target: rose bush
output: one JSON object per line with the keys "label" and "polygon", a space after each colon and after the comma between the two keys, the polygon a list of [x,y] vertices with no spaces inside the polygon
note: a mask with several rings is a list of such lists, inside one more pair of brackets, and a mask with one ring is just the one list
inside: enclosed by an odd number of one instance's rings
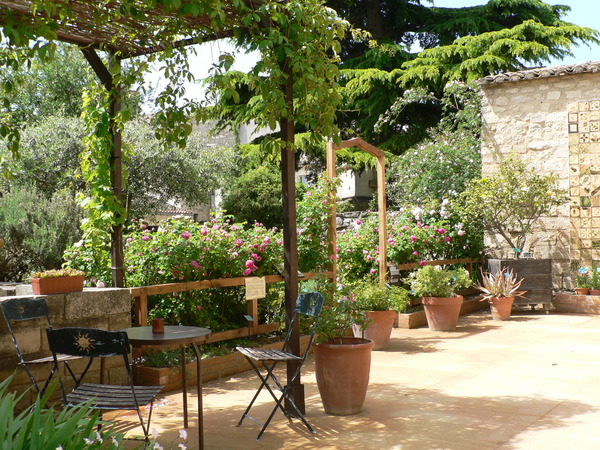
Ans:
{"label": "rose bush", "polygon": [[[404,208],[399,211],[388,213],[387,230],[387,247],[388,263],[394,265],[412,262],[469,257],[479,257],[482,250],[483,238],[478,228],[463,215],[459,208],[447,201],[433,202],[424,207],[413,206]],[[337,250],[340,281],[346,283],[359,280],[368,275],[377,277],[379,262],[378,227],[378,217],[375,212],[365,220],[356,222],[354,228],[343,231],[338,235]]]}

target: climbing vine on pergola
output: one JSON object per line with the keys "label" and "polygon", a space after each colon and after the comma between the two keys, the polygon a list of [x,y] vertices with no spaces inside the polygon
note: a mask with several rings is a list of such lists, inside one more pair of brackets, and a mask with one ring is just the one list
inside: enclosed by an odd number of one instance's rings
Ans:
{"label": "climbing vine on pergola", "polygon": [[[298,289],[298,268],[295,201],[294,125],[298,125],[311,132],[316,142],[324,138],[337,139],[338,130],[335,124],[335,112],[340,99],[337,87],[339,42],[350,27],[319,0],[0,0],[0,28],[2,35],[0,50],[0,67],[5,70],[28,64],[35,55],[45,62],[53,57],[57,40],[78,45],[101,82],[90,88],[84,100],[84,115],[87,133],[82,168],[91,190],[83,202],[89,214],[85,225],[90,233],[111,233],[113,285],[123,286],[122,226],[126,218],[121,198],[122,170],[121,132],[128,118],[128,112],[121,109],[121,94],[139,83],[152,65],[158,65],[168,82],[156,99],[158,111],[155,117],[156,134],[167,145],[184,145],[191,130],[190,117],[199,106],[197,102],[184,100],[183,81],[193,79],[188,59],[188,45],[229,37],[244,49],[260,51],[261,59],[249,74],[250,88],[263,99],[263,106],[256,118],[258,126],[280,127],[280,138],[265,143],[280,151],[283,187],[285,293],[286,315],[291,317]],[[20,131],[11,121],[12,83],[3,79],[0,71],[0,135],[6,145],[0,152],[0,158],[18,155]],[[228,70],[233,62],[233,55],[221,55],[213,71],[219,87],[236,98],[235,86],[219,75]],[[120,64],[125,60],[132,61],[136,70],[123,72]],[[297,325],[294,331],[291,351],[299,351]]]}

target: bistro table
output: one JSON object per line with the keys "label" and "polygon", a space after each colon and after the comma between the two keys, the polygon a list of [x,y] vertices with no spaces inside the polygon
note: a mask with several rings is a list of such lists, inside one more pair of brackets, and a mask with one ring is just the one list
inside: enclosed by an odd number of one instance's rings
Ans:
{"label": "bistro table", "polygon": [[186,346],[191,345],[196,355],[198,392],[197,396],[198,404],[198,425],[199,449],[204,449],[203,434],[203,425],[201,369],[201,355],[197,344],[205,341],[211,333],[211,329],[192,326],[164,326],[164,333],[153,333],[151,325],[150,326],[134,327],[123,330],[127,333],[129,341],[132,346],[165,347],[171,347],[180,346],[182,354],[182,366],[181,370],[183,397],[184,428],[188,429],[187,388],[187,377],[185,368],[186,362]]}

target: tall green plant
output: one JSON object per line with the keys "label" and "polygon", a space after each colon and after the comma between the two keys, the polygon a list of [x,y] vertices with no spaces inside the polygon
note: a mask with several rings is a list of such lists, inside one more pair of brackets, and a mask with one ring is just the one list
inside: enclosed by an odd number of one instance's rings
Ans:
{"label": "tall green plant", "polygon": [[79,221],[83,213],[72,196],[66,192],[58,192],[49,199],[32,187],[21,187],[0,197],[0,235],[5,241],[4,247],[0,249],[0,281],[21,281],[30,273],[34,271],[61,267],[63,261],[62,256],[67,247],[80,238]]}
{"label": "tall green plant", "polygon": [[99,419],[99,410],[94,410],[87,405],[78,408],[66,407],[57,412],[52,406],[48,408],[48,400],[56,385],[47,390],[43,398],[39,399],[32,407],[18,413],[17,406],[25,394],[17,397],[15,393],[9,391],[9,387],[14,375],[0,382],[0,440],[0,447],[4,449],[37,450],[55,450],[59,448],[65,450],[88,449],[121,449],[123,436],[115,432],[112,425],[103,428],[102,433],[96,431],[96,426],[100,424],[108,425]]}
{"label": "tall green plant", "polygon": [[513,155],[509,155],[500,162],[497,172],[487,177],[473,180],[461,196],[464,203],[465,212],[475,219],[480,221],[484,229],[491,233],[498,233],[514,251],[517,257],[525,250],[528,238],[539,218],[550,212],[552,208],[563,204],[567,201],[566,192],[559,187],[557,175],[553,174],[540,175],[523,161]]}

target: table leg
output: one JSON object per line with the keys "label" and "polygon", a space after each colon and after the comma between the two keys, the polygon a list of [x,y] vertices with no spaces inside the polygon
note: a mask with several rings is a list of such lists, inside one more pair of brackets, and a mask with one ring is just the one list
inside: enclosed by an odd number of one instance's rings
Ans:
{"label": "table leg", "polygon": [[182,376],[181,374],[182,382],[183,407],[184,423],[184,428],[187,429],[188,427],[188,418],[187,395],[187,385],[186,362],[186,347],[182,345],[181,350],[182,353],[181,356],[182,365],[181,370]]}
{"label": "table leg", "polygon": [[196,343],[192,343],[194,351],[196,356],[197,368],[197,390],[198,412],[198,425],[199,445],[199,449],[202,450],[204,449],[203,427],[203,410],[202,387],[201,364],[201,355],[198,347]]}

